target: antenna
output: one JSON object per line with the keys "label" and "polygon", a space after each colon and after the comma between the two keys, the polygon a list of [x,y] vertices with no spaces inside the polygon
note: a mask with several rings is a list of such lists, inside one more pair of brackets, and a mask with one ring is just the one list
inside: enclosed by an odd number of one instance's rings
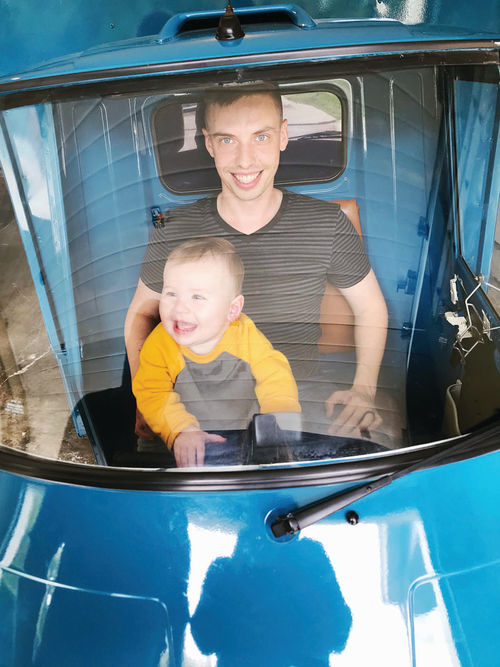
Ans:
{"label": "antenna", "polygon": [[225,13],[221,16],[216,35],[216,39],[222,41],[236,40],[242,38],[245,34],[238,18],[234,12],[229,0],[226,7]]}

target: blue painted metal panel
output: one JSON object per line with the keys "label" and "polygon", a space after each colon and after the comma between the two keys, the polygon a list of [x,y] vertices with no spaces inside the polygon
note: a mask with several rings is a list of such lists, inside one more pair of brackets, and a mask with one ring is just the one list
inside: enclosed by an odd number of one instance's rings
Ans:
{"label": "blue painted metal panel", "polygon": [[[181,34],[178,39],[159,45],[156,39],[148,38],[127,42],[107,44],[49,62],[13,75],[3,77],[0,82],[21,83],[24,79],[103,70],[144,64],[181,63],[199,61],[192,70],[201,70],[200,63],[209,59],[258,54],[268,54],[267,63],[276,62],[275,53],[283,51],[299,51],[337,46],[355,47],[361,44],[373,45],[373,53],[387,53],[387,45],[394,44],[395,52],[399,52],[398,44],[407,43],[410,49],[413,42],[428,43],[433,47],[436,40],[445,49],[444,42],[457,40],[457,31],[449,28],[438,31],[427,30],[404,25],[396,21],[379,20],[370,22],[365,21],[327,22],[319,24],[315,29],[305,30],[292,25],[272,24],[264,31],[261,26],[247,26],[245,38],[228,42],[216,40],[212,30]],[[494,39],[499,32],[460,32],[460,39]]]}
{"label": "blue painted metal panel", "polygon": [[[272,539],[265,519],[269,511],[280,511],[318,499],[339,488],[331,487],[193,494],[103,490],[30,480],[0,472],[0,506],[11,510],[0,514],[0,596],[9,616],[0,633],[3,646],[8,646],[14,661],[33,652],[41,658],[33,664],[64,664],[74,647],[80,647],[83,656],[99,666],[105,654],[130,665],[131,638],[138,641],[144,656],[141,665],[203,663],[203,654],[216,654],[220,664],[276,665],[327,663],[329,655],[354,666],[379,656],[385,665],[432,664],[438,657],[440,665],[469,664],[494,665],[500,647],[498,633],[492,631],[498,614],[498,565],[500,561],[496,531],[491,529],[499,521],[500,489],[488,481],[500,473],[500,455],[493,454],[406,477],[353,505],[361,517],[357,526],[348,525],[342,512],[310,527],[288,543]],[[83,645],[86,627],[101,636],[99,643]],[[106,623],[106,637],[93,619],[98,612]],[[134,631],[130,614],[139,628],[151,621],[150,632]],[[481,592],[480,604],[470,613],[470,594],[476,599]],[[14,621],[18,626],[17,635],[6,634]]]}
{"label": "blue painted metal panel", "polygon": [[[56,0],[51,0],[42,6],[32,0],[24,0],[21,4],[13,0],[0,0],[1,27],[0,36],[3,52],[0,75],[27,69],[43,61],[70,53],[77,53],[97,45],[159,33],[166,21],[179,11],[179,3],[148,0],[141,2],[112,0],[104,5],[94,0],[63,5]],[[465,36],[468,30],[481,34],[500,31],[500,23],[497,0],[486,0],[476,6],[467,0],[390,0],[386,2],[368,0],[346,3],[340,0],[329,0],[319,3],[312,0],[303,0],[300,4],[314,19],[393,19],[415,27],[423,36],[440,26],[456,28],[449,33],[457,37]],[[214,0],[183,0],[182,11],[223,9],[224,1],[214,4]],[[234,0],[233,6],[281,5],[279,1],[263,2],[248,0]],[[290,48],[294,48],[295,36],[290,36]],[[382,34],[380,40],[390,39]],[[367,41],[365,36],[359,43]],[[224,53],[222,46],[218,53]],[[166,58],[173,58],[171,52]]]}
{"label": "blue painted metal panel", "polygon": [[[51,560],[48,579],[33,578],[9,569],[2,569],[0,576],[0,603],[2,610],[2,630],[0,634],[5,636],[6,641],[2,642],[3,664],[34,665],[61,665],[68,661],[76,667],[91,664],[97,667],[123,663],[151,665],[166,665],[171,647],[169,640],[170,629],[167,610],[163,603],[155,599],[131,595],[118,595],[57,584],[58,570],[66,545],[62,544]],[[24,645],[17,641],[17,637],[25,637]]]}

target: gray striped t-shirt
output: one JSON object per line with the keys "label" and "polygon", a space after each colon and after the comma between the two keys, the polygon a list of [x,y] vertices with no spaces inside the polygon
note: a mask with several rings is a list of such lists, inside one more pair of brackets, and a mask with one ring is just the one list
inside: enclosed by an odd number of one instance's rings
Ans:
{"label": "gray striped t-shirt", "polygon": [[370,266],[358,234],[338,205],[284,190],[281,206],[274,218],[264,227],[249,235],[244,234],[228,225],[217,213],[216,197],[204,198],[192,204],[171,209],[168,213],[163,226],[155,229],[152,233],[142,268],[141,278],[148,287],[161,293],[164,264],[169,253],[178,245],[190,239],[211,236],[223,237],[233,243],[245,266],[243,293],[245,297],[244,311],[267,337],[289,360],[297,380],[310,378],[316,373],[317,345],[320,336],[319,315],[321,302],[327,280],[335,286],[343,288],[355,285],[369,273]]}

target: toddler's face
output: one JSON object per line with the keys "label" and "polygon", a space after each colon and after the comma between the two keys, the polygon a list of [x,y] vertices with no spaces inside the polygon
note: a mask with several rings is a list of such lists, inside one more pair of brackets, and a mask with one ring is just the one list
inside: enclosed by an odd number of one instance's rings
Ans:
{"label": "toddler's face", "polygon": [[163,326],[178,344],[186,346],[196,354],[205,354],[211,351],[219,341],[230,322],[236,319],[242,310],[243,296],[234,296],[234,283],[227,266],[222,259],[206,256],[195,261],[177,262],[167,262],[164,273],[164,282],[160,302],[160,315]]}

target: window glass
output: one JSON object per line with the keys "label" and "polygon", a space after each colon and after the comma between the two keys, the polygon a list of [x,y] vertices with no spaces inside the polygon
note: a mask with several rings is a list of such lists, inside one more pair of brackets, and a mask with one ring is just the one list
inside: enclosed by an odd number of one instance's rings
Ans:
{"label": "window glass", "polygon": [[454,83],[459,207],[462,255],[475,275],[483,274],[488,281],[492,259],[496,253],[496,232],[499,192],[498,109],[498,84],[483,81],[459,80]]}
{"label": "window glass", "polygon": [[[283,114],[288,124],[289,145],[281,160],[276,176],[276,184],[288,185],[331,181],[339,177],[345,167],[346,155],[346,126],[343,114],[343,95],[340,89],[331,86],[329,90],[321,89],[287,93],[282,96]],[[177,96],[156,102],[152,112],[151,122],[156,159],[161,182],[169,191],[179,194],[191,194],[201,192],[218,191],[219,180],[212,160],[206,151],[202,133],[203,111],[199,96]]]}
{"label": "window glass", "polygon": [[[0,263],[2,274],[0,293],[0,444],[43,457],[79,463],[96,464],[95,455],[78,415],[70,409],[74,402],[68,400],[64,360],[65,356],[57,340],[51,339],[54,329],[47,304],[46,296],[33,249],[26,237],[30,232],[20,219],[21,231],[17,226],[2,173],[0,172]],[[29,199],[31,207],[39,213],[48,206],[48,200],[41,189]],[[27,140],[25,147],[32,160],[32,171],[39,174],[29,182],[33,186],[40,183],[40,175],[37,171],[36,160]],[[46,318],[42,317],[42,308],[45,308]],[[32,259],[28,263],[27,254]],[[23,236],[26,244],[23,249]]]}
{"label": "window glass", "polygon": [[[443,435],[440,420],[427,429],[425,438],[415,437],[411,419],[415,409],[406,402],[409,339],[406,333],[423,309],[433,315],[421,296],[431,260],[420,228],[446,228],[452,197],[436,191],[446,179],[448,161],[436,159],[442,150],[442,75],[432,68],[351,73],[336,79],[320,78],[282,83],[279,89],[289,130],[285,136],[274,102],[250,97],[251,111],[265,116],[248,134],[250,122],[232,102],[223,109],[231,133],[213,132],[206,143],[200,132],[200,100],[206,99],[205,85],[129,95],[87,96],[4,110],[0,155],[17,222],[6,212],[0,239],[4,292],[0,305],[10,351],[2,352],[3,376],[2,419],[20,419],[13,439],[2,425],[2,443],[54,458],[67,457],[106,465],[156,468],[192,464],[190,458],[177,458],[176,445],[193,430],[217,436],[186,446],[209,465],[253,466],[335,460],[357,456],[377,456]],[[182,244],[214,238],[233,245],[192,251]],[[261,188],[270,195],[269,220],[255,219]],[[146,344],[132,335],[154,319],[159,324]],[[433,248],[432,267],[450,253],[442,238]],[[355,344],[353,310],[364,311],[368,301],[370,314],[358,327]],[[235,251],[244,265],[243,285],[237,261],[227,259]],[[61,414],[57,434],[45,425],[56,421],[51,414]],[[136,437],[136,397],[142,407]],[[246,214],[235,218],[228,201]],[[181,253],[170,261],[165,274],[165,261],[172,251]],[[128,331],[130,371],[123,330]],[[450,277],[441,271],[439,289]],[[46,431],[46,444],[37,443]],[[146,426],[156,435],[148,439]]]}
{"label": "window glass", "polygon": [[488,282],[492,285],[489,287],[487,286],[488,295],[497,312],[500,313],[500,206],[498,210],[493,247],[491,258],[490,269],[488,273]]}

